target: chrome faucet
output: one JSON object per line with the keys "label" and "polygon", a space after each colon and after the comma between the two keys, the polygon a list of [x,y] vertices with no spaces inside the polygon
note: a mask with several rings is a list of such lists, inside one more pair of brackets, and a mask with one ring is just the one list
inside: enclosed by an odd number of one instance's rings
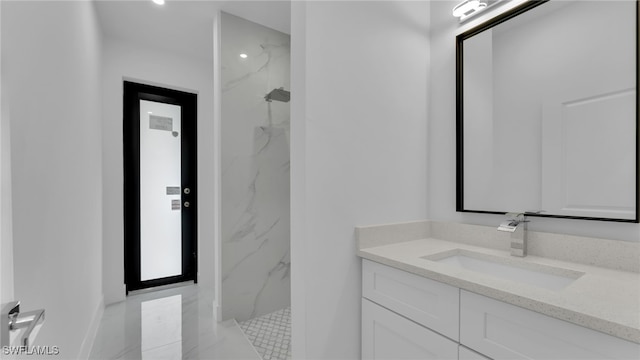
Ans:
{"label": "chrome faucet", "polygon": [[507,213],[506,215],[510,218],[506,221],[501,223],[497,230],[511,233],[511,238],[510,247],[512,256],[521,257],[525,257],[527,254],[527,223],[530,221],[526,219],[526,213]]}

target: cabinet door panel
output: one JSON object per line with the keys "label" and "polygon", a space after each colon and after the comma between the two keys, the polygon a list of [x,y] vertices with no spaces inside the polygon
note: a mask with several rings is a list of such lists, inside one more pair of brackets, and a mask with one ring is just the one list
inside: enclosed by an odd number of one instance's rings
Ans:
{"label": "cabinet door panel", "polygon": [[396,360],[407,359],[436,359],[445,360],[458,358],[458,344],[391,311],[363,298],[362,303],[362,359],[392,359]]}
{"label": "cabinet door panel", "polygon": [[640,345],[556,319],[528,310],[465,291],[461,291],[460,315],[461,319],[460,339],[462,344],[496,360],[505,359],[590,359],[596,360],[609,359],[640,359]]}
{"label": "cabinet door panel", "polygon": [[367,260],[363,260],[363,297],[375,302],[422,325],[457,341],[459,336],[459,289],[455,287],[412,274]]}

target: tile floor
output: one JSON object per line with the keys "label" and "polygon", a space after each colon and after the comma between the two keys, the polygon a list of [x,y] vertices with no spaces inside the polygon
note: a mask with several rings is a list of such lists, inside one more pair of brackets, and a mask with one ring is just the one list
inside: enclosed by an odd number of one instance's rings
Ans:
{"label": "tile floor", "polygon": [[260,358],[238,325],[234,320],[217,323],[213,313],[212,296],[208,296],[196,285],[191,284],[168,289],[131,295],[123,302],[106,307],[89,359],[246,359],[259,360]]}
{"label": "tile floor", "polygon": [[290,308],[285,308],[260,317],[245,321],[240,323],[240,327],[244,332],[257,350],[263,360],[286,360],[291,359],[291,317]]}

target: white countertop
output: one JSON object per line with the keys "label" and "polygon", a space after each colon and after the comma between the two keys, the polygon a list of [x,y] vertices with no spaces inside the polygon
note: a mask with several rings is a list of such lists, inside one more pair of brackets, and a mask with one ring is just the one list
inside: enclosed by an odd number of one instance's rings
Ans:
{"label": "white countertop", "polygon": [[[511,256],[508,251],[479,247],[461,243],[430,238],[358,249],[358,256],[418,275],[527,309],[640,344],[640,273],[616,270],[534,256],[519,258]],[[535,265],[546,265],[585,273],[562,290],[550,290],[482,274],[422,258],[428,256],[457,249],[468,250],[478,253],[502,257],[507,261],[520,261]]]}

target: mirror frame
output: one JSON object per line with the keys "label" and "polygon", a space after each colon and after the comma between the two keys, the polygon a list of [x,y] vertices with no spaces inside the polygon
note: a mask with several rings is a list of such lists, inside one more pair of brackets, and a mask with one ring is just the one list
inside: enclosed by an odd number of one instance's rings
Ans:
{"label": "mirror frame", "polygon": [[[463,75],[463,41],[486,30],[496,26],[549,1],[550,0],[529,0],[474,27],[456,36],[456,212],[495,214],[505,214],[509,211],[470,210],[464,208],[464,165],[463,152],[464,148],[463,129],[464,122]],[[574,219],[619,222],[640,223],[640,182],[639,178],[640,160],[640,122],[639,118],[640,108],[640,93],[638,89],[640,82],[640,68],[638,60],[640,55],[639,49],[640,45],[640,0],[636,0],[636,97],[636,158],[635,219],[626,219],[576,216],[532,213],[527,213],[527,215],[540,217]]]}

